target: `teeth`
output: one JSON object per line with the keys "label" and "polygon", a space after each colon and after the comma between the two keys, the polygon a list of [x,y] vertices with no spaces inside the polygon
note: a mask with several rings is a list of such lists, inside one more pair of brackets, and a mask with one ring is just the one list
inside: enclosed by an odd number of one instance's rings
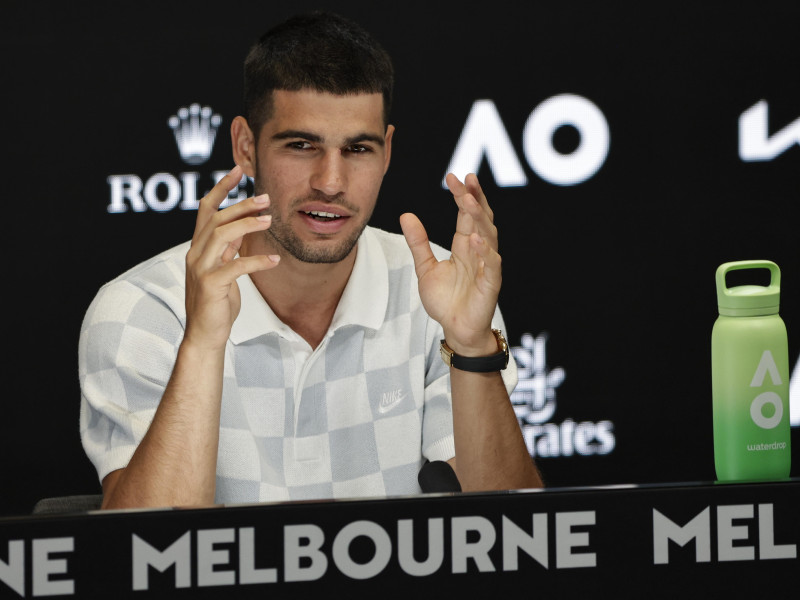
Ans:
{"label": "teeth", "polygon": [[311,211],[306,213],[307,214],[317,217],[327,218],[331,218],[331,219],[340,217],[338,215],[331,213],[319,211]]}

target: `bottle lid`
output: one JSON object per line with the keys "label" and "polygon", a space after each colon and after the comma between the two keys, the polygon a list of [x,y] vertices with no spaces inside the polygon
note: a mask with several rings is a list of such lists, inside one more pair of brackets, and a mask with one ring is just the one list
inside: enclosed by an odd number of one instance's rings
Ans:
{"label": "bottle lid", "polygon": [[[749,260],[724,263],[719,266],[716,272],[716,283],[719,314],[727,316],[763,316],[779,313],[780,289],[780,269],[774,262],[765,260]],[[770,273],[770,281],[768,286],[754,285],[742,285],[728,288],[726,282],[726,275],[731,271],[744,269],[767,269]]]}

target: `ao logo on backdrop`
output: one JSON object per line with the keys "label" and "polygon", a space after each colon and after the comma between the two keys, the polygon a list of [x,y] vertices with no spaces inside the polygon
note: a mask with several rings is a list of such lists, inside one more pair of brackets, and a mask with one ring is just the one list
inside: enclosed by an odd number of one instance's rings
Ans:
{"label": "ao logo on backdrop", "polygon": [[[547,99],[533,109],[522,131],[523,152],[529,165],[538,176],[552,184],[566,186],[579,184],[594,176],[604,163],[609,151],[610,137],[608,124],[601,110],[587,98],[571,94],[561,94]],[[447,170],[462,178],[470,172],[478,172],[481,162],[485,158],[497,185],[501,187],[525,186],[528,181],[496,106],[491,100],[481,99],[473,104]],[[566,126],[574,127],[581,138],[578,147],[570,153],[562,153],[553,146],[553,137],[557,130]]]}

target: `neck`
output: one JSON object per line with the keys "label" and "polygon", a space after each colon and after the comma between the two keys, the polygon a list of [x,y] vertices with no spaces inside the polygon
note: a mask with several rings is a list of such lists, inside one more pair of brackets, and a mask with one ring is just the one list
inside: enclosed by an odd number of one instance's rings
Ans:
{"label": "neck", "polygon": [[[312,348],[316,348],[327,333],[340,300],[354,266],[357,246],[345,259],[337,263],[308,263],[300,261],[290,255],[282,252],[280,265],[272,269],[251,274],[251,279],[262,296],[278,318],[307,341]],[[264,249],[257,251],[252,242],[248,244],[246,238],[240,251],[241,256],[263,253]]]}

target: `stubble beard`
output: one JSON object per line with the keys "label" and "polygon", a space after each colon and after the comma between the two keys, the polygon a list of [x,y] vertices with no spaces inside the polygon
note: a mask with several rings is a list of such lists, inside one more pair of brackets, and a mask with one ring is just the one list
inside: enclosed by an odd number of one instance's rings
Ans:
{"label": "stubble beard", "polygon": [[[369,216],[347,237],[337,242],[325,236],[319,236],[319,242],[305,242],[298,237],[289,224],[283,221],[280,215],[268,211],[272,216],[272,222],[269,229],[265,230],[264,235],[290,255],[301,262],[317,264],[328,264],[341,262],[351,253],[368,222]],[[325,200],[347,208],[351,215],[348,219],[358,219],[360,215],[359,209],[340,199],[325,198]],[[296,212],[295,207],[309,200],[320,200],[318,196],[299,199],[292,202],[289,214]],[[263,193],[259,190],[257,185],[256,194]]]}

